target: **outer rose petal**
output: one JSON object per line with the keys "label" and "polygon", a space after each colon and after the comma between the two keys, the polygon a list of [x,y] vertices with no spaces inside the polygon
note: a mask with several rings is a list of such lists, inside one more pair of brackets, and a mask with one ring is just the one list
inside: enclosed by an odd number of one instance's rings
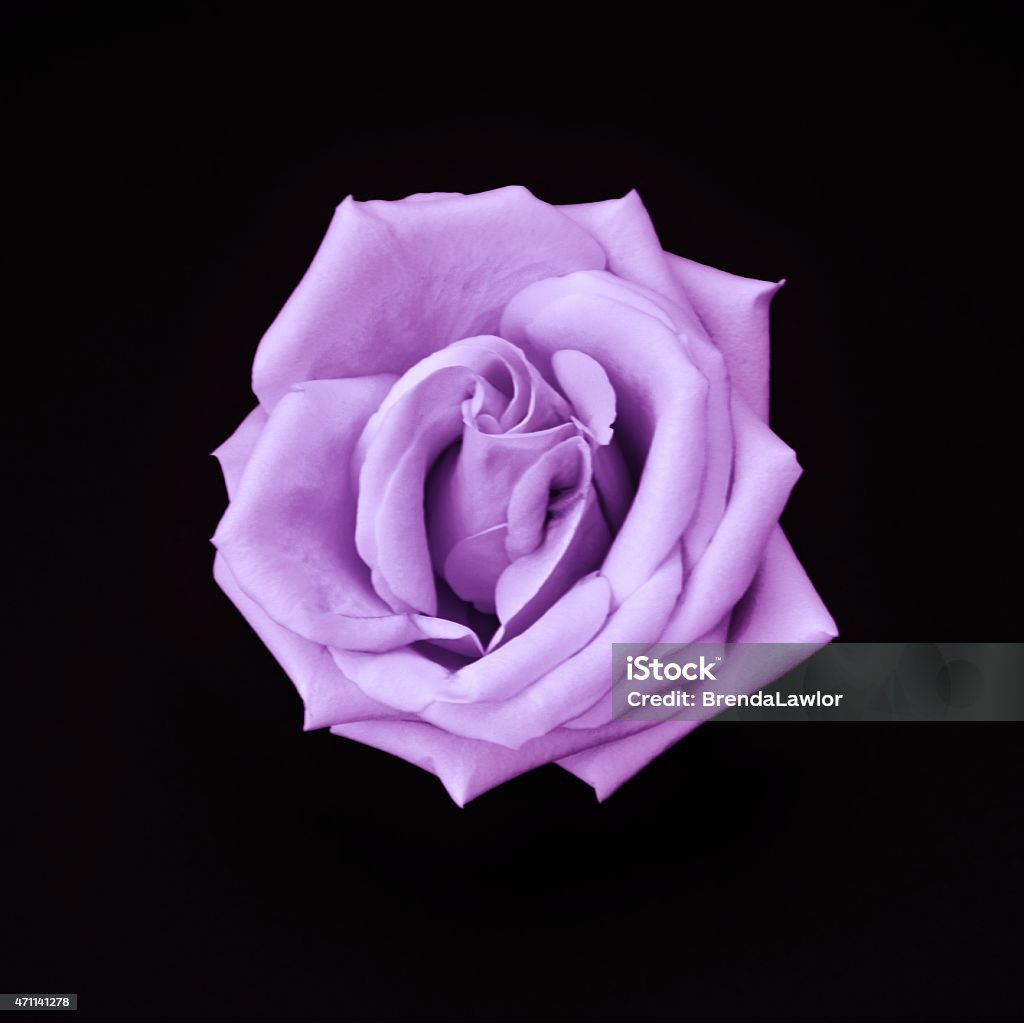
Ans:
{"label": "outer rose petal", "polygon": [[780,527],[776,526],[770,537],[761,566],[748,592],[734,610],[729,635],[729,642],[761,643],[827,643],[838,635],[836,624],[821,600]]}
{"label": "outer rose petal", "polygon": [[230,500],[234,499],[244,470],[268,419],[267,413],[261,406],[257,406],[242,422],[231,436],[212,453],[219,461]]}
{"label": "outer rose petal", "polygon": [[559,207],[563,212],[591,232],[608,254],[608,269],[617,276],[649,288],[695,313],[726,359],[734,385],[760,417],[768,421],[769,326],[768,316],[771,299],[783,284],[740,277],[663,251],[649,216],[638,194],[633,190],[621,199]]}
{"label": "outer rose petal", "polygon": [[496,333],[501,310],[513,295],[535,281],[581,269],[603,269],[607,256],[593,237],[561,212],[516,186],[468,196],[418,197],[412,201],[358,203],[350,197],[340,205],[311,266],[261,342],[254,361],[253,388],[264,407],[271,409],[293,384],[304,380],[403,372],[421,358],[461,338]]}
{"label": "outer rose petal", "polygon": [[620,278],[646,287],[686,307],[687,298],[670,266],[668,254],[663,251],[652,222],[637,192],[632,190],[620,199],[584,204],[560,206],[561,211],[589,231],[601,244],[608,256],[608,270]]}
{"label": "outer rose petal", "polygon": [[[796,558],[780,527],[776,526],[772,532],[754,583],[735,613],[733,626],[728,637],[730,642],[763,642],[824,645],[837,635],[836,626]],[[697,727],[699,721],[671,721],[653,724],[644,731],[559,759],[559,765],[594,787],[599,800],[603,800],[663,751]],[[782,675],[806,655],[798,653],[790,666],[773,666],[766,676],[752,676],[745,682],[744,691],[752,692]],[[677,642],[669,627],[661,638],[661,642]]]}
{"label": "outer rose petal", "polygon": [[740,277],[670,254],[666,254],[673,275],[682,286],[690,302],[715,344],[724,355],[733,385],[762,420],[768,421],[769,367],[769,310],[772,299],[784,282],[773,283]]}
{"label": "outer rose petal", "polygon": [[[694,515],[688,525],[683,539],[684,565],[689,569],[700,557],[720,519],[725,505],[732,466],[733,433],[730,405],[731,390],[724,356],[715,346],[694,312],[685,310],[676,302],[641,285],[630,283],[606,273],[581,273],[571,278],[581,292],[595,294],[635,311],[641,324],[647,316],[661,324],[674,337],[675,345],[658,342],[668,354],[664,358],[666,367],[678,357],[676,348],[680,349],[708,383],[706,438],[706,466]],[[636,343],[656,347],[651,330],[642,330],[636,339]],[[633,408],[642,407],[644,395],[642,390],[632,403]],[[556,360],[568,352],[556,352],[551,365],[557,374]],[[539,286],[527,292],[539,293]]]}
{"label": "outer rose petal", "polygon": [[696,728],[701,721],[668,721],[651,725],[647,729],[602,745],[591,748],[558,760],[559,765],[594,788],[598,799],[602,801],[664,751]]}
{"label": "outer rose petal", "polygon": [[304,639],[274,621],[239,586],[224,558],[219,553],[214,560],[214,577],[222,589],[281,665],[294,684],[305,705],[305,729],[310,730],[345,721],[374,719],[393,715],[394,711],[369,698],[337,668],[326,647]]}
{"label": "outer rose petal", "polygon": [[456,736],[423,721],[397,720],[354,722],[331,728],[332,733],[364,743],[402,758],[438,776],[454,801],[461,806],[499,784],[534,768],[569,756],[596,743],[604,743],[636,731],[638,726],[631,722],[616,722],[602,729],[591,731],[555,730],[514,750],[487,742]]}
{"label": "outer rose petal", "polygon": [[732,408],[736,445],[733,482],[725,510],[709,543],[687,580],[679,606],[665,628],[673,642],[693,642],[710,630],[745,594],[758,569],[771,532],[775,529],[791,490],[801,472],[794,453],[748,407],[741,396],[733,394]]}
{"label": "outer rose petal", "polygon": [[359,560],[354,547],[355,502],[349,469],[352,450],[365,422],[393,381],[388,377],[309,382],[282,401],[264,427],[214,539],[240,587],[276,621],[312,642],[368,649],[384,649],[432,636],[470,639],[470,629],[417,615],[394,615],[371,589],[367,567]]}

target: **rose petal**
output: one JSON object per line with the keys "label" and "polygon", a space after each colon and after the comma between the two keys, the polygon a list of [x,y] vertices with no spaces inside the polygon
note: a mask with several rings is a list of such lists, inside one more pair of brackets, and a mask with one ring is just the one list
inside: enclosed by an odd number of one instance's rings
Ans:
{"label": "rose petal", "polygon": [[635,495],[635,486],[630,472],[617,441],[613,438],[610,444],[597,448],[592,454],[592,470],[594,487],[607,525],[611,534],[617,534],[627,516]]}
{"label": "rose petal", "polygon": [[497,581],[494,597],[498,619],[502,623],[488,647],[489,652],[530,626],[564,593],[586,574],[598,568],[608,549],[611,539],[594,492],[590,489],[567,509],[557,514],[548,524],[543,543],[538,548],[519,558],[506,568]]}
{"label": "rose petal", "polygon": [[462,339],[425,357],[410,368],[399,378],[369,422],[357,450],[360,463],[381,422],[393,407],[408,394],[440,370],[461,367],[472,371],[490,383],[495,390],[507,395],[508,404],[501,416],[502,428],[512,432],[537,431],[563,423],[570,417],[570,405],[539,374],[519,348],[496,336],[484,335]]}
{"label": "rose petal", "polygon": [[567,349],[555,352],[552,357],[552,369],[562,391],[573,405],[576,415],[588,429],[599,445],[607,445],[611,441],[613,433],[611,426],[616,416],[616,396],[606,374],[600,364],[583,352]]}
{"label": "rose petal", "polygon": [[794,454],[752,411],[742,397],[734,393],[732,403],[736,447],[733,480],[727,507],[704,554],[693,568],[685,585],[682,599],[666,629],[673,642],[691,642],[708,631],[746,592],[759,565],[770,534],[776,526],[789,494],[801,471]]}
{"label": "rose petal", "polygon": [[767,422],[769,402],[769,312],[771,301],[784,282],[774,283],[740,277],[667,253],[668,263],[677,281],[681,284],[694,308],[718,349],[724,354],[733,385],[760,418]]}
{"label": "rose petal", "polygon": [[583,227],[598,240],[607,254],[609,271],[617,277],[646,287],[685,306],[686,297],[672,273],[650,217],[636,191],[632,190],[621,198],[594,203],[559,206],[560,211]]}
{"label": "rose petal", "polygon": [[261,406],[257,406],[247,416],[228,439],[212,453],[219,461],[230,500],[234,499],[241,477],[268,419],[267,413]]}
{"label": "rose petal", "polygon": [[654,643],[659,637],[679,595],[682,579],[680,553],[676,550],[643,586],[629,596],[608,619],[601,631],[579,651],[511,698],[498,702],[487,701],[460,704],[433,703],[421,712],[424,718],[456,734],[516,748],[563,725],[596,703],[604,713],[600,725],[609,724],[611,705],[610,695],[611,643]]}
{"label": "rose petal", "polygon": [[542,542],[551,502],[552,491],[570,491],[580,496],[590,480],[590,452],[585,442],[579,436],[570,436],[546,452],[524,471],[515,484],[508,502],[506,546],[510,560],[529,554]]}
{"label": "rose petal", "polygon": [[355,498],[348,469],[354,444],[369,414],[393,381],[385,376],[347,380],[310,382],[280,401],[264,427],[213,540],[243,591],[277,622],[312,642],[368,650],[385,649],[435,636],[479,644],[474,634],[463,626],[423,616],[392,614],[370,585],[369,571],[354,548]]}
{"label": "rose petal", "polygon": [[358,202],[349,197],[338,208],[327,233],[306,274],[262,340],[254,362],[253,387],[262,404],[270,410],[296,381],[403,372],[420,358],[464,337],[496,332],[500,311],[511,297],[531,282],[581,269],[602,269],[606,254],[586,230],[521,187],[509,187],[475,195],[432,198],[428,201]]}
{"label": "rose petal", "polygon": [[464,421],[463,402],[499,401],[494,388],[475,372],[461,365],[438,370],[402,396],[375,425],[359,474],[355,542],[359,555],[370,568],[373,587],[392,610],[436,614],[437,598],[424,514],[424,491],[427,472],[444,449],[460,436]]}
{"label": "rose petal", "polygon": [[396,649],[374,654],[359,653],[339,649],[332,651],[335,661],[345,674],[372,698],[402,711],[421,713],[428,704],[437,700],[457,703],[507,699],[584,646],[599,631],[608,614],[609,587],[600,576],[592,576],[581,581],[530,628],[494,651],[454,671],[415,648]]}
{"label": "rose petal", "polygon": [[276,622],[242,590],[223,556],[218,553],[214,561],[214,577],[225,593],[270,651],[292,681],[305,705],[305,729],[309,730],[354,720],[376,719],[394,715],[394,710],[371,699],[338,669],[326,647],[303,638]]}
{"label": "rose petal", "polygon": [[606,274],[586,272],[532,285],[517,296],[506,309],[501,332],[515,342],[529,345],[545,360],[562,348],[575,348],[592,356],[604,367],[618,398],[617,436],[628,458],[644,467],[633,504],[601,570],[612,587],[615,606],[647,580],[682,535],[699,502],[705,470],[708,382],[683,353],[677,336],[663,319],[613,298],[616,285]]}
{"label": "rose petal", "polygon": [[407,646],[380,653],[368,653],[351,650],[332,648],[331,653],[335,663],[367,696],[399,711],[418,714],[434,697],[434,693],[444,688],[452,674],[451,669],[412,646]]}
{"label": "rose petal", "polygon": [[708,382],[706,468],[696,510],[684,536],[684,566],[692,566],[704,551],[724,509],[731,473],[733,450],[729,379],[724,356],[715,346],[695,314],[647,288],[603,274],[594,276],[600,289],[607,297],[656,319],[673,333],[689,359]]}
{"label": "rose petal", "polygon": [[495,610],[495,594],[499,578],[510,564],[505,547],[506,525],[500,524],[463,539],[452,548],[445,561],[443,574],[454,592],[462,599],[468,601],[482,611],[493,614]]}
{"label": "rose petal", "polygon": [[593,787],[599,801],[603,801],[625,782],[631,778],[667,749],[698,727],[700,721],[669,721],[652,724],[645,729],[607,743],[589,748],[558,760],[559,765]]}
{"label": "rose petal", "polygon": [[579,434],[571,422],[533,433],[484,434],[471,423],[463,427],[461,445],[449,449],[431,473],[426,491],[426,509],[429,543],[434,566],[442,569],[451,550],[458,542],[505,522],[508,517],[510,499],[518,482],[545,453]]}
{"label": "rose petal", "polygon": [[424,721],[394,720],[375,720],[343,724],[332,728],[332,733],[361,742],[399,757],[438,776],[453,800],[461,806],[497,785],[544,764],[559,760],[596,743],[604,743],[637,730],[637,724],[630,722],[616,722],[604,729],[591,732],[575,732],[559,729],[533,740],[514,750],[492,743],[457,736]]}
{"label": "rose petal", "polygon": [[526,630],[457,672],[449,684],[436,698],[456,703],[508,699],[586,645],[604,624],[609,611],[610,589],[605,579],[598,574],[580,580]]}
{"label": "rose petal", "polygon": [[772,531],[758,572],[750,588],[733,611],[729,641],[739,643],[778,643],[825,644],[838,635],[836,624],[820,598],[780,527],[776,525]]}

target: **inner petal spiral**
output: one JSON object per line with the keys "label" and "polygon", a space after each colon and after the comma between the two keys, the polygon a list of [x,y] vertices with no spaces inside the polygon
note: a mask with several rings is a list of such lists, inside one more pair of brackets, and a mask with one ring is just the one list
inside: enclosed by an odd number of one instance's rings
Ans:
{"label": "inner petal spiral", "polygon": [[615,394],[599,363],[579,351],[563,351],[552,365],[558,388],[544,379],[519,348],[495,336],[463,340],[419,362],[396,383],[364,431],[357,446],[354,469],[358,472],[357,548],[370,568],[376,592],[395,610],[448,615],[465,623],[488,618],[493,624],[478,629],[489,650],[525,630],[582,577],[600,567],[616,524],[609,521],[594,458],[614,442]]}

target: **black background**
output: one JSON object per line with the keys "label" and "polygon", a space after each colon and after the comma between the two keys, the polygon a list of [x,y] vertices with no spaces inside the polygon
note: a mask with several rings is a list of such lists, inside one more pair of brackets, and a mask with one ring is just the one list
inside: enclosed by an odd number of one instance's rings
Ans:
{"label": "black background", "polygon": [[226,501],[212,451],[253,405],[247,379],[255,345],[310,261],[337,202],[437,190],[472,192],[518,182],[549,202],[594,201],[638,188],[667,248],[739,274],[789,281],[773,305],[772,422],[806,469],[783,519],[789,537],[847,640],[1017,640],[1014,483],[1019,299],[1009,28],[995,15],[969,23],[910,4],[872,21],[797,17],[707,26],[682,7],[683,29],[623,13],[593,34],[516,14],[384,16],[385,25],[171,16],[145,24],[42,7],[10,22],[6,56],[12,186],[7,193],[8,282],[8,513],[25,515],[14,535],[4,752],[0,988],[75,992],[97,1018],[181,1019],[210,1013],[271,1019],[882,1018],[994,1018],[1008,1007],[1020,897],[1019,726],[709,725],[666,753],[603,806],[573,777],[547,766],[456,809],[434,777],[367,747],[301,729],[301,704],[281,670],[212,581],[210,537]]}

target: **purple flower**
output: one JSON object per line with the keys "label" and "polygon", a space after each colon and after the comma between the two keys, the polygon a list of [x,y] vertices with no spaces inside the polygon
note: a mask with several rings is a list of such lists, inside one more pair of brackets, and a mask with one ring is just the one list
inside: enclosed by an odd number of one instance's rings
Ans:
{"label": "purple flower", "polygon": [[606,202],[555,208],[512,186],[479,195],[418,195],[396,202],[342,202],[310,269],[263,339],[255,358],[252,385],[260,403],[218,451],[231,502],[214,536],[216,579],[288,672],[305,702],[307,728],[322,728],[390,752],[437,774],[459,805],[523,771],[554,760],[605,796],[695,726],[694,722],[611,721],[611,643],[706,641],[825,643],[836,629],[777,524],[800,469],[792,452],[766,425],[768,397],[768,306],[779,285],[739,278],[663,252],[637,193]]}

